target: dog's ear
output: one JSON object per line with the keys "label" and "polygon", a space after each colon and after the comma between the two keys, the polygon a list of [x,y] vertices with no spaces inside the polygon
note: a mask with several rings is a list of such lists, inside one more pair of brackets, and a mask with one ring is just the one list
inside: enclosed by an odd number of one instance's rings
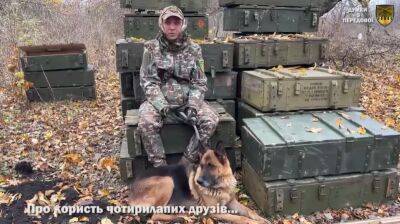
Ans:
{"label": "dog's ear", "polygon": [[215,150],[214,151],[217,157],[220,162],[220,163],[224,165],[225,161],[226,161],[226,157],[227,157],[225,149],[222,141],[219,141],[216,146]]}

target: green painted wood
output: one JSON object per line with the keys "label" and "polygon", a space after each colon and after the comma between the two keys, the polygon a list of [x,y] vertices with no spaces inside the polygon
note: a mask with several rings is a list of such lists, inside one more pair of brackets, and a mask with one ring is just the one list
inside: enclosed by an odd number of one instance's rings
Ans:
{"label": "green painted wood", "polygon": [[242,160],[242,175],[243,183],[250,195],[263,212],[268,216],[285,215],[291,215],[297,213],[302,215],[306,215],[327,209],[338,209],[351,207],[355,208],[367,203],[377,204],[390,201],[395,199],[398,192],[399,179],[396,168],[380,172],[376,172],[361,174],[354,174],[326,177],[309,178],[300,180],[293,180],[264,182],[256,172],[254,168],[246,160]]}
{"label": "green painted wood", "polygon": [[[159,15],[155,14],[126,14],[124,18],[124,32],[125,38],[135,37],[136,38],[141,38],[150,40],[155,38],[159,31],[158,22]],[[208,17],[204,15],[196,14],[184,15],[188,22],[187,29],[188,34],[194,39],[204,39],[208,34]]]}
{"label": "green painted wood", "polygon": [[[205,62],[205,73],[216,73],[229,72],[233,67],[233,52],[234,47],[232,43],[218,42],[211,43],[201,43],[202,52],[203,58]],[[144,48],[144,41],[134,41],[129,38],[127,39],[119,39],[116,43],[116,63],[118,72],[137,72],[140,70]]]}
{"label": "green painted wood", "polygon": [[51,87],[64,87],[87,86],[91,86],[95,85],[95,78],[93,70],[90,65],[88,69],[66,70],[41,71],[39,72],[25,72],[24,76],[25,80],[31,82],[36,88]]}
{"label": "green painted wood", "polygon": [[32,88],[26,91],[26,94],[29,101],[36,101],[40,102],[43,100],[44,102],[51,101],[56,100],[54,101],[69,100],[91,100],[96,98],[96,90],[94,86],[82,86],[80,87],[70,87],[46,88]]}
{"label": "green painted wood", "polygon": [[84,69],[87,69],[87,61],[86,50],[85,45],[81,44],[66,44],[62,45],[52,45],[30,46],[26,46],[20,47],[22,54],[21,52],[20,60],[22,68],[24,72],[30,72],[54,70]]}
{"label": "green painted wood", "polygon": [[248,33],[271,33],[275,32],[280,33],[290,33],[313,32],[317,31],[320,10],[317,8],[274,7],[254,6],[237,6],[239,7],[228,8],[224,8],[223,15],[223,31],[230,31]]}
{"label": "green painted wood", "polygon": [[[292,113],[276,115],[262,115],[253,113],[257,118],[246,118],[242,120],[241,134],[242,140],[242,152],[250,164],[265,181],[288,179],[294,179],[324,175],[335,175],[351,173],[363,173],[372,171],[396,168],[399,161],[400,133],[386,128],[378,122],[372,122],[373,119],[357,111],[320,111],[301,113]],[[369,130],[381,128],[381,132],[373,132]],[[243,109],[243,105],[239,104],[239,114]],[[366,129],[365,133],[360,130],[361,126]],[[365,121],[362,124],[356,117]],[[253,116],[249,109],[248,116]],[[386,137],[383,133],[390,133]]]}
{"label": "green painted wood", "polygon": [[319,8],[321,11],[321,13],[329,11],[335,6],[338,1],[339,0],[219,0],[219,5],[223,7],[233,7],[241,5],[253,5],[264,6],[287,7],[306,7]]}
{"label": "green painted wood", "polygon": [[287,39],[278,38],[270,36],[267,40],[243,39],[238,39],[232,40],[235,46],[234,59],[234,68],[240,69],[249,68],[266,68],[280,65],[284,66],[299,65],[310,65],[325,60],[328,40],[324,38],[294,37]]}
{"label": "green painted wood", "polygon": [[336,71],[331,71],[321,68],[310,69],[300,68],[283,68],[270,70],[260,69],[252,71],[246,71],[242,73],[241,88],[241,99],[248,104],[264,112],[273,111],[307,110],[312,109],[339,108],[358,106],[360,96],[361,80],[361,76],[353,74]]}
{"label": "green painted wood", "polygon": [[[183,153],[190,139],[194,133],[193,128],[187,125],[179,123],[169,118],[168,117],[161,131],[161,138],[162,138],[166,154]],[[219,113],[219,123],[213,136],[210,140],[212,144],[216,144],[218,141],[222,141],[226,147],[234,147],[236,142],[236,135],[235,130],[236,124],[235,120],[231,115],[227,113],[222,105],[212,105],[215,110]],[[129,153],[131,157],[139,156],[145,154],[142,146],[137,128],[138,122],[139,121],[138,110],[131,110],[127,112],[125,119],[126,131]]]}

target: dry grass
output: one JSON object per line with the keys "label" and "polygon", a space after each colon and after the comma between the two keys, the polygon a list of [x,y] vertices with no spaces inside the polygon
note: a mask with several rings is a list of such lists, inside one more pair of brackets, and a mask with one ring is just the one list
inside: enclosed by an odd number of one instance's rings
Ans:
{"label": "dry grass", "polygon": [[36,45],[45,44],[70,43],[84,43],[87,48],[89,63],[93,64],[99,71],[109,73],[115,71],[115,41],[123,36],[123,11],[119,6],[119,2],[115,0],[89,0],[85,4],[78,0],[70,0],[63,4],[56,0],[26,0],[22,1],[18,0],[9,0],[0,2],[0,69],[1,74],[0,86],[7,87],[13,80],[12,74],[6,71],[6,66],[16,62],[14,58],[16,56],[16,46],[32,44]]}

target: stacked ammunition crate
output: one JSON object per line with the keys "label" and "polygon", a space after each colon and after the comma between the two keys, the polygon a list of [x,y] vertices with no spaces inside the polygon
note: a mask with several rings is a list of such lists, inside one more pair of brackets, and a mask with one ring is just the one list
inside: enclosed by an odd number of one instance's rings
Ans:
{"label": "stacked ammunition crate", "polygon": [[[121,0],[121,7],[131,8],[133,13],[125,15],[124,24],[125,38],[118,40],[116,44],[117,70],[120,74],[121,86],[121,104],[126,130],[126,138],[121,145],[120,168],[122,179],[129,180],[137,173],[151,165],[147,162],[146,154],[141,143],[140,135],[137,130],[138,120],[138,108],[145,99],[145,95],[140,85],[140,71],[145,41],[155,38],[158,32],[158,11],[166,6],[175,5],[182,9],[188,22],[187,31],[191,38],[201,46],[204,59],[208,90],[205,95],[205,99],[219,114],[220,121],[214,136],[211,141],[213,145],[218,141],[223,141],[228,152],[232,167],[236,168],[236,157],[235,142],[237,138],[235,132],[236,126],[235,115],[236,100],[237,73],[232,71],[233,65],[234,44],[221,41],[209,41],[207,37],[209,32],[208,25],[208,17],[204,14],[206,6],[206,0],[180,0],[176,1],[136,0]],[[194,132],[190,126],[177,123],[167,118],[161,131],[161,135],[169,164],[174,162],[181,157],[190,139]]]}
{"label": "stacked ammunition crate", "polygon": [[310,214],[316,211],[331,208],[356,207],[366,203],[378,203],[387,201],[396,197],[399,180],[397,174],[398,155],[400,148],[400,134],[388,128],[364,114],[352,106],[358,106],[360,95],[361,76],[322,68],[316,65],[324,60],[328,41],[305,32],[317,31],[318,20],[322,12],[329,10],[336,1],[322,0],[279,0],[219,0],[220,6],[224,7],[224,30],[238,32],[233,40],[234,46],[234,70],[238,71],[238,93],[237,126],[242,142],[242,176],[245,187],[257,204],[266,215]]}
{"label": "stacked ammunition crate", "polygon": [[65,100],[75,100],[92,99],[96,98],[94,70],[87,64],[86,47],[82,44],[69,44],[65,45],[56,45],[28,46],[20,47],[21,51],[20,61],[24,74],[24,78],[32,84],[31,88],[25,92],[29,101],[42,101]]}

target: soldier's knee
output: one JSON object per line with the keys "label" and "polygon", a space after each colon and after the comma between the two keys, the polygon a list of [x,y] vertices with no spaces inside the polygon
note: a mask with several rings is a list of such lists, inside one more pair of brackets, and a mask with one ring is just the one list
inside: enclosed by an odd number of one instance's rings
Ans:
{"label": "soldier's knee", "polygon": [[138,127],[141,132],[150,134],[153,133],[158,133],[160,130],[162,126],[162,124],[158,121],[153,116],[143,115],[139,117],[139,120]]}

